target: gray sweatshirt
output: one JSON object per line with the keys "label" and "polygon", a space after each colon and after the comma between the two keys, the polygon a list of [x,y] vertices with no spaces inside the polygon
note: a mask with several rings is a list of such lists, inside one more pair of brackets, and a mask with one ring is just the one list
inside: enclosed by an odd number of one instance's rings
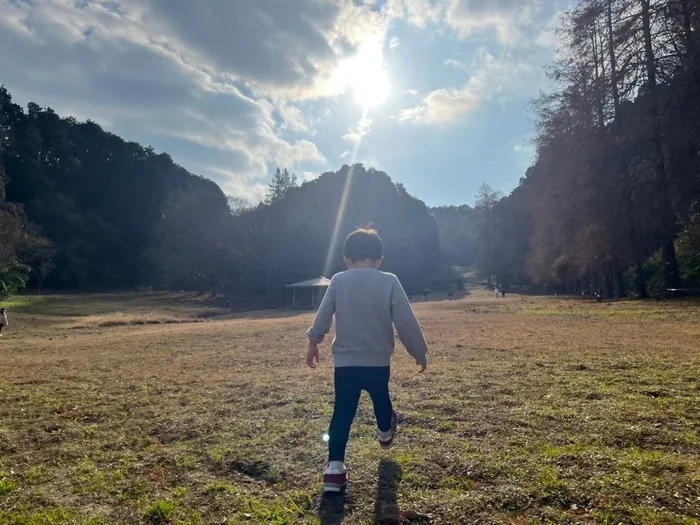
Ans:
{"label": "gray sweatshirt", "polygon": [[335,367],[361,366],[368,367],[389,367],[395,344],[393,325],[397,330],[399,338],[412,356],[421,364],[427,364],[427,345],[420,326],[413,312],[405,292],[396,276],[373,269],[357,268],[334,275],[323,299],[312,326],[306,333],[312,343],[321,343],[330,329],[334,313],[336,320],[336,334],[332,347]]}

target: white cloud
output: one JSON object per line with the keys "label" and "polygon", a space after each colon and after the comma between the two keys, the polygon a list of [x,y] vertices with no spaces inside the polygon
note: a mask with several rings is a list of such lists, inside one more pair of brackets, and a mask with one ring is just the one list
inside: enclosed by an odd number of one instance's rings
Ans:
{"label": "white cloud", "polygon": [[527,156],[531,156],[534,154],[535,150],[534,136],[531,134],[527,134],[520,137],[515,143],[512,150],[516,153]]}
{"label": "white cloud", "polygon": [[540,31],[535,40],[536,44],[544,48],[555,50],[559,47],[559,38],[557,35],[557,30],[561,25],[565,11],[556,11],[550,20]]}
{"label": "white cloud", "polygon": [[363,118],[345,134],[342,138],[347,141],[351,143],[356,144],[360,142],[364,136],[365,136],[370,132],[371,128],[372,120],[367,118]]}
{"label": "white cloud", "polygon": [[522,82],[522,77],[528,77],[534,74],[534,67],[518,61],[508,54],[497,57],[482,49],[477,55],[473,68],[474,72],[465,85],[458,89],[438,89],[428,94],[418,106],[402,110],[397,117],[400,121],[408,121],[430,123],[443,123],[452,121],[473,111],[492,100],[498,95],[503,95],[517,91]]}
{"label": "white cloud", "polygon": [[439,24],[443,22],[457,33],[460,38],[466,38],[475,33],[494,31],[502,44],[513,45],[522,39],[524,29],[529,29],[534,20],[535,15],[541,11],[545,0],[387,0],[383,11],[388,17],[401,19],[422,28],[430,24]]}
{"label": "white cloud", "polygon": [[309,128],[306,119],[300,107],[288,104],[283,101],[277,106],[277,111],[283,123],[283,128],[294,132],[303,133],[309,133]]}
{"label": "white cloud", "polygon": [[[383,30],[372,25],[378,15],[351,2],[324,2],[301,0],[290,7],[287,2],[267,2],[265,7],[259,0],[237,0],[234,16],[228,16],[233,2],[213,0],[204,7],[187,2],[120,0],[34,0],[27,2],[0,0],[0,48],[13,51],[0,54],[2,80],[20,104],[32,100],[52,107],[63,115],[95,120],[127,140],[135,140],[169,152],[175,160],[187,168],[212,177],[230,192],[251,193],[241,185],[250,184],[257,191],[257,179],[264,179],[277,164],[288,168],[310,164],[325,165],[328,161],[309,138],[311,121],[291,99],[317,96],[342,51],[351,51],[363,27]],[[293,142],[282,137],[287,131],[303,135]]]}
{"label": "white cloud", "polygon": [[351,154],[352,153],[350,149],[347,149],[343,151],[339,157],[342,159],[348,158]]}
{"label": "white cloud", "polygon": [[445,5],[445,0],[387,0],[384,9],[386,14],[392,18],[397,18],[406,20],[410,23],[419,27],[424,27],[430,23],[437,23],[440,19],[444,11]]}
{"label": "white cloud", "polygon": [[[327,94],[326,85],[340,57],[350,52],[367,38],[382,38],[386,29],[381,15],[369,6],[359,5],[351,0],[330,1],[308,0],[296,0],[292,2],[269,0],[209,0],[204,6],[196,2],[167,0],[151,0],[144,8],[141,0],[102,0],[112,3],[120,2],[124,11],[133,19],[137,11],[149,46],[160,46],[182,62],[205,72],[224,84],[234,81],[246,82],[256,93],[283,95],[291,99],[308,99]],[[90,4],[99,0],[85,0]]]}
{"label": "white cloud", "polygon": [[447,67],[451,67],[456,69],[467,70],[467,66],[461,62],[457,60],[453,59],[448,59],[444,61],[444,65]]}
{"label": "white cloud", "polygon": [[302,173],[298,175],[300,182],[308,182],[314,180],[318,178],[320,174],[316,172],[310,171],[303,171]]}
{"label": "white cloud", "polygon": [[215,166],[203,166],[202,170],[205,175],[214,179],[218,179],[221,187],[225,194],[242,198],[251,203],[257,203],[262,201],[267,191],[267,185],[263,183],[256,177],[252,177],[228,170]]}
{"label": "white cloud", "polygon": [[543,0],[451,0],[450,6],[446,9],[445,18],[446,22],[456,31],[460,37],[464,38],[476,32],[491,30],[495,31],[501,43],[511,45],[516,43],[523,37],[522,28],[532,24],[534,17],[542,8]]}
{"label": "white cloud", "polygon": [[[204,2],[181,0],[0,0],[0,50],[1,79],[20,103],[31,100],[53,107],[62,114],[93,119],[124,137],[168,151],[184,167],[214,178],[229,192],[251,197],[276,165],[305,173],[328,163],[316,143],[315,132],[342,115],[342,108],[331,110],[316,100],[330,95],[329,81],[342,58],[348,58],[367,41],[384,43],[391,48],[408,43],[386,35],[394,17],[420,27],[452,28],[459,37],[494,30],[503,42],[514,43],[544,0],[257,0],[208,0]],[[446,123],[516,89],[511,84],[513,76],[529,74],[526,67],[508,56],[487,56],[468,67],[453,59],[444,63],[473,73],[461,89],[439,89],[427,94],[404,88],[414,107],[401,111],[400,120]],[[372,120],[359,121],[342,137],[350,148],[340,156],[344,159],[370,131]],[[544,30],[536,40],[542,46],[549,42]],[[400,94],[403,86],[392,87]]]}

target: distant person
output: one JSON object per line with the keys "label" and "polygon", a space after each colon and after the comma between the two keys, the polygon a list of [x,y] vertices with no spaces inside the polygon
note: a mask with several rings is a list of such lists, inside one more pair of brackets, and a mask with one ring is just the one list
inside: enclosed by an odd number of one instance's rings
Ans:
{"label": "distant person", "polygon": [[422,294],[422,297],[424,301],[427,301],[428,299],[428,291],[426,290],[424,290]]}
{"label": "distant person", "polygon": [[5,308],[0,308],[0,337],[3,337],[2,330],[8,326],[8,321],[7,317],[6,310]]}
{"label": "distant person", "polygon": [[452,291],[453,290],[449,290],[447,296],[449,301],[451,301],[452,300],[454,295]]}
{"label": "distant person", "polygon": [[224,299],[225,309],[228,310],[229,308],[229,299],[227,297]]}
{"label": "distant person", "polygon": [[502,298],[505,298],[506,294],[506,291],[504,286],[503,285],[500,289],[500,291]]}
{"label": "distant person", "polygon": [[497,298],[499,298],[500,294],[500,291],[497,285],[494,290],[495,296]]}
{"label": "distant person", "polygon": [[389,448],[393,443],[400,418],[393,408],[389,393],[390,363],[394,347],[394,326],[401,341],[420,367],[421,374],[427,369],[427,343],[402,286],[395,275],[379,271],[383,256],[382,242],[376,231],[369,229],[358,229],[345,239],[343,254],[348,270],[334,276],[322,301],[313,324],[307,332],[309,343],[306,364],[315,369],[319,361],[319,345],[329,331],[335,314],[336,334],[332,346],[335,395],[334,410],[329,429],[329,462],[323,476],[324,492],[339,492],[346,487],[348,478],[344,462],[347,442],[362,390],[367,391],[371,397],[377,422],[379,446]]}

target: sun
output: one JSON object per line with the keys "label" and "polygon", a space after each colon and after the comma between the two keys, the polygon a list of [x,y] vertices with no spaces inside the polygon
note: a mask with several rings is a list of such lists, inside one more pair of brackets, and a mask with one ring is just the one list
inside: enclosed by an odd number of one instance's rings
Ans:
{"label": "sun", "polygon": [[383,43],[381,40],[368,42],[362,45],[354,56],[341,60],[331,80],[332,89],[337,95],[348,91],[352,93],[357,103],[365,110],[374,108],[382,104],[388,99],[390,92],[390,86],[383,58]]}

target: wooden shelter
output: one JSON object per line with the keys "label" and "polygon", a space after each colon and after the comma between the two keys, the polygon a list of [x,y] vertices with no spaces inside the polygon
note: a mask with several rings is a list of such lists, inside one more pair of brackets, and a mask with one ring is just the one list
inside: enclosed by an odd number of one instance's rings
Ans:
{"label": "wooden shelter", "polygon": [[302,308],[317,308],[320,304],[330,284],[330,280],[324,277],[312,279],[284,286],[292,290],[292,306]]}

